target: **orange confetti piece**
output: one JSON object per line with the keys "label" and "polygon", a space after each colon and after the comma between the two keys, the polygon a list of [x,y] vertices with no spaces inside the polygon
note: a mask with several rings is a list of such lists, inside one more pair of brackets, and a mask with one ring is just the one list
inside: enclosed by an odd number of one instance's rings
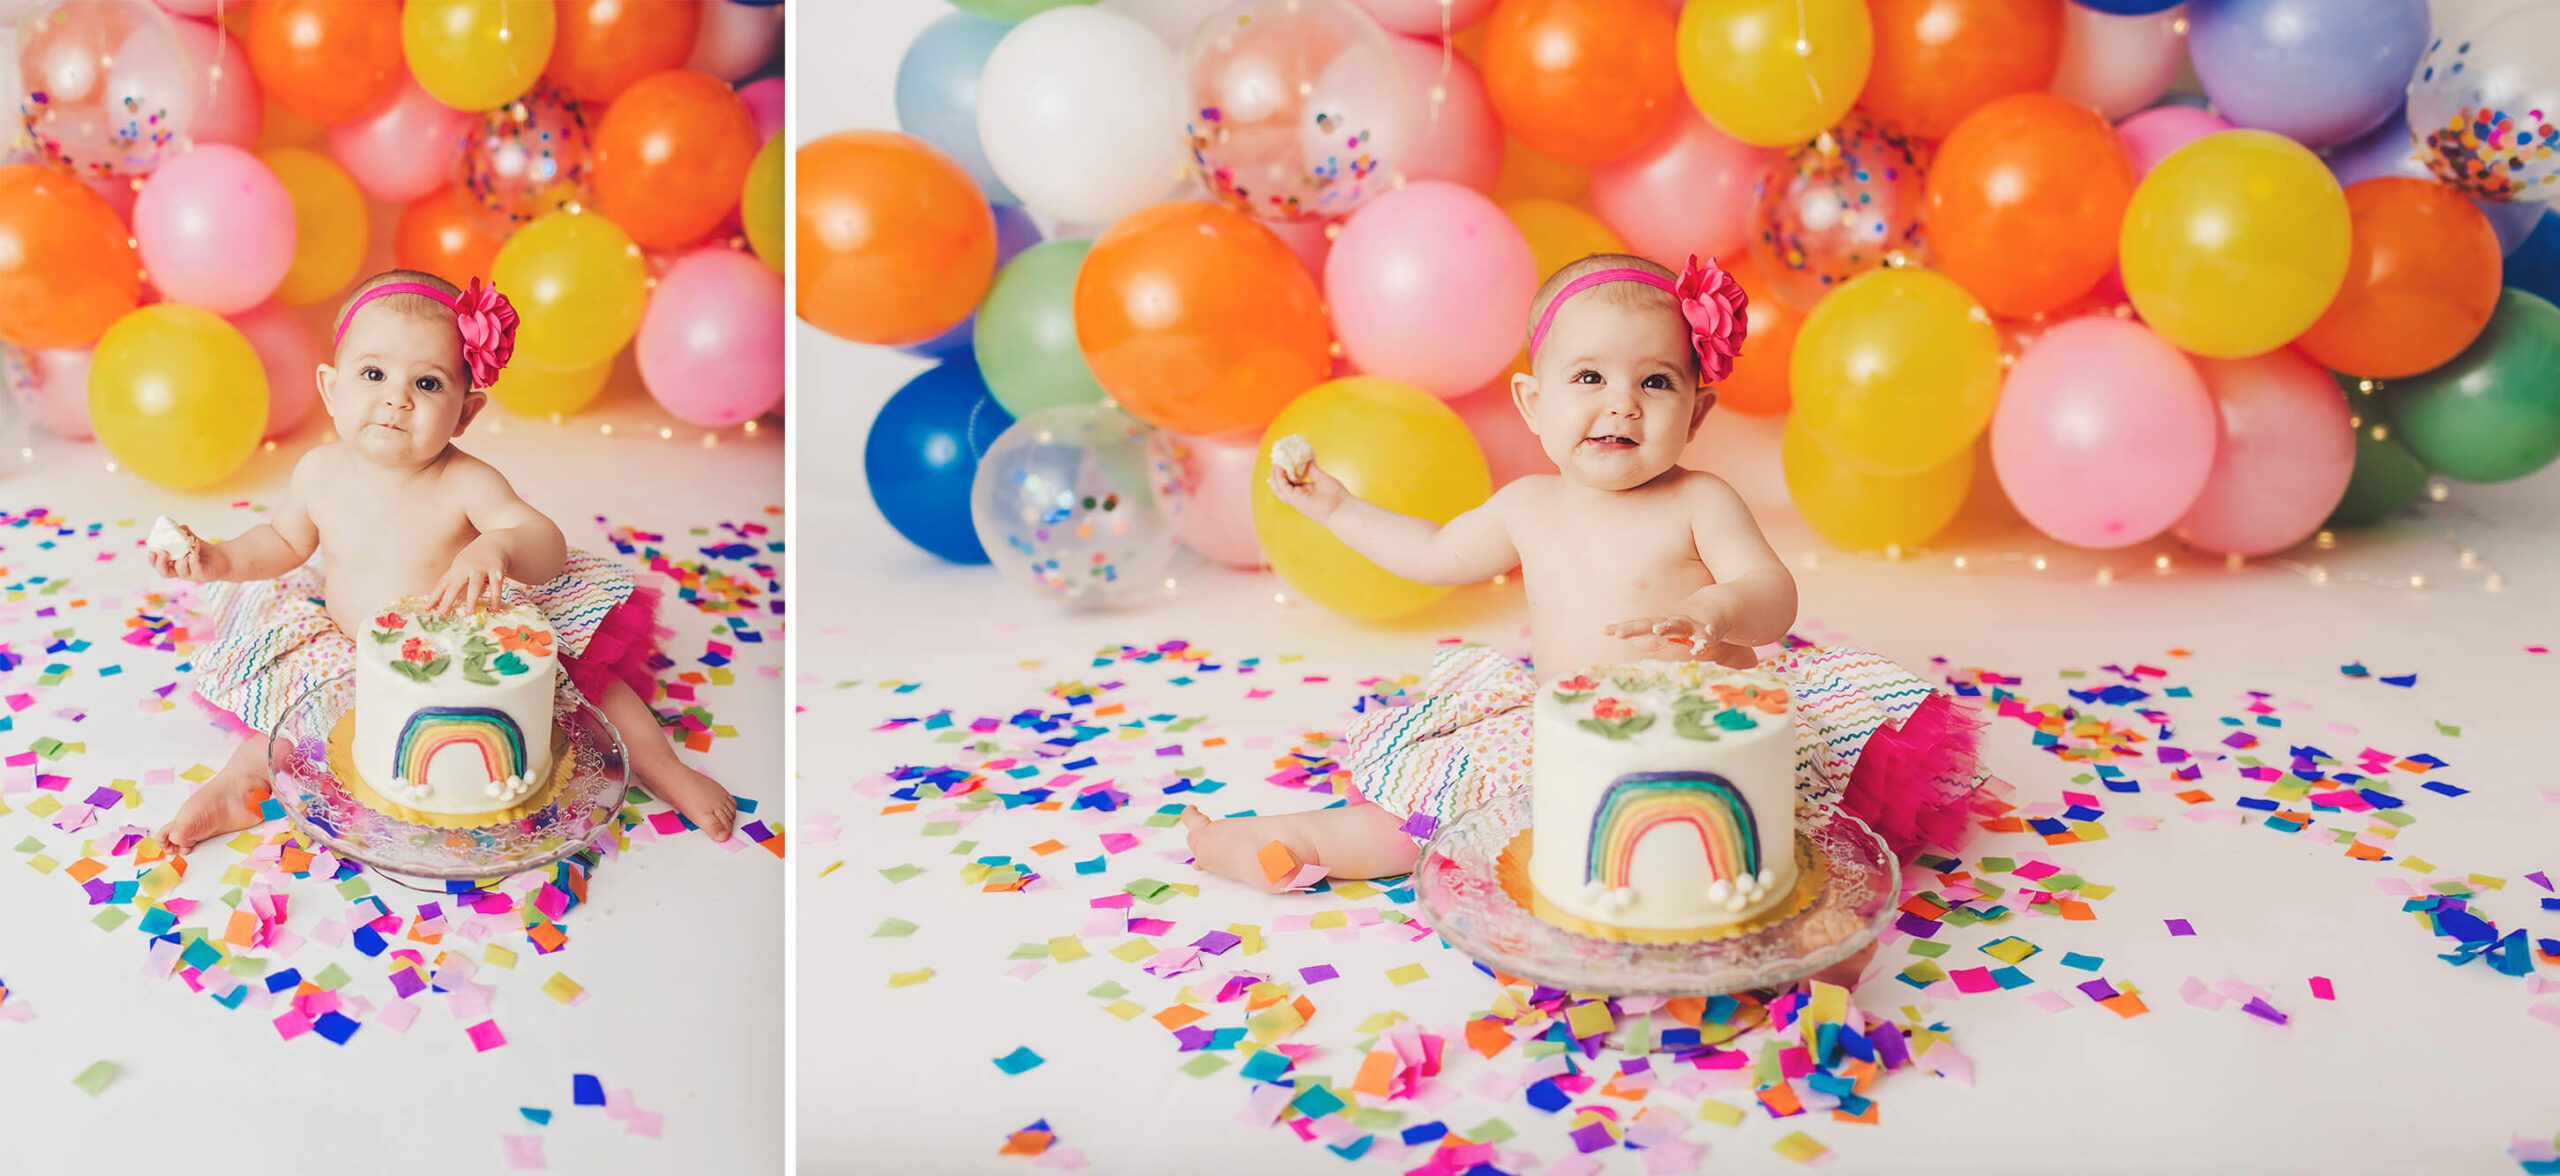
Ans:
{"label": "orange confetti piece", "polygon": [[1801,1103],[1790,1086],[1783,1084],[1778,1084],[1759,1090],[1756,1095],[1773,1117],[1785,1117],[1800,1113],[1803,1109]]}
{"label": "orange confetti piece", "polygon": [[1465,1032],[1467,1045],[1482,1057],[1492,1058],[1511,1046],[1514,1040],[1499,1021],[1487,1018],[1467,1022]]}
{"label": "orange confetti piece", "polygon": [[1206,1016],[1205,1011],[1192,1006],[1179,1004],[1159,1011],[1152,1018],[1168,1030],[1176,1030],[1193,1023]]}
{"label": "orange confetti piece", "polygon": [[1294,853],[1281,841],[1275,839],[1266,843],[1257,853],[1257,861],[1267,881],[1277,884],[1293,876],[1299,868],[1300,862]]}
{"label": "orange confetti piece", "polygon": [[1379,1050],[1368,1054],[1352,1086],[1353,1091],[1381,1098],[1388,1097],[1400,1062],[1393,1051]]}

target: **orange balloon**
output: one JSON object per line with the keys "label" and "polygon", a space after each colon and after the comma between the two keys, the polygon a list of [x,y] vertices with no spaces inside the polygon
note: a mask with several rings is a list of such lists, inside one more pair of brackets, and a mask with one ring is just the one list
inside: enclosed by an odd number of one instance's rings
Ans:
{"label": "orange balloon", "polygon": [[1659,0],[1503,0],[1487,23],[1481,64],[1492,106],[1502,126],[1538,152],[1568,163],[1589,166],[1633,151],[1662,128],[1684,99],[1674,56],[1677,16]]}
{"label": "orange balloon", "polygon": [[1749,301],[1746,313],[1748,332],[1741,353],[1726,380],[1714,386],[1719,405],[1749,416],[1780,416],[1791,408],[1789,366],[1804,313],[1774,296],[1774,290],[1762,279],[1747,255],[1737,255],[1723,266],[1741,284]]}
{"label": "orange balloon", "polygon": [[401,268],[433,273],[461,287],[474,277],[488,280],[502,241],[480,230],[470,212],[477,205],[455,188],[448,187],[409,204],[401,212],[394,235],[394,264]]}
{"label": "orange balloon", "polygon": [[2137,181],[2128,156],[2111,124],[2095,111],[2047,93],[2021,93],[1995,99],[1964,118],[1942,142],[1927,177],[1925,219],[1936,266],[2000,318],[2023,318],[2055,310],[2090,292],[2115,265],[2121,223]]}
{"label": "orange balloon", "polygon": [[904,345],[930,340],[968,317],[985,295],[994,276],[995,224],[991,209],[966,172],[949,157],[916,137],[889,131],[853,129],[812,141],[797,149],[793,212],[796,229],[795,290],[798,316],[829,333],[858,342]]}
{"label": "orange balloon", "polygon": [[1946,136],[1968,113],[2002,95],[2046,89],[2054,75],[2061,51],[2064,0],[1868,0],[1874,29],[1872,66],[1857,106],[1915,137],[1934,140]]}
{"label": "orange balloon", "polygon": [[690,244],[712,231],[737,206],[747,172],[761,143],[746,105],[726,82],[706,73],[672,68],[635,81],[607,108],[595,131],[593,176],[598,209],[645,248],[662,250]]}
{"label": "orange balloon", "polygon": [[544,77],[577,100],[607,104],[644,76],[685,65],[693,49],[701,17],[701,5],[660,0],[558,0],[554,46]]}
{"label": "orange balloon", "polygon": [[1263,427],[1294,398],[1327,377],[1330,367],[1328,324],[1316,282],[1279,237],[1247,215],[1213,203],[1175,202],[1153,205],[1121,219],[1094,242],[1077,277],[1073,303],[1077,338],[1095,378],[1124,410],[1144,421],[1183,435],[1216,435]]}
{"label": "orange balloon", "polygon": [[2502,256],[2490,222],[2469,200],[2440,182],[2405,177],[2379,177],[2352,184],[2344,190],[2352,225],[2347,276],[2335,300],[2296,344],[2314,360],[2347,375],[2371,378],[2406,377],[2441,366],[2468,347],[2484,330],[2500,298]]}
{"label": "orange balloon", "polygon": [[363,0],[257,0],[246,18],[245,49],[261,93],[290,113],[320,123],[336,123],[367,113],[392,96],[405,72],[400,30],[402,6]]}
{"label": "orange balloon", "polygon": [[140,283],[138,259],[127,229],[110,205],[68,173],[33,164],[0,166],[0,339],[32,350],[89,347],[115,320],[136,308]]}

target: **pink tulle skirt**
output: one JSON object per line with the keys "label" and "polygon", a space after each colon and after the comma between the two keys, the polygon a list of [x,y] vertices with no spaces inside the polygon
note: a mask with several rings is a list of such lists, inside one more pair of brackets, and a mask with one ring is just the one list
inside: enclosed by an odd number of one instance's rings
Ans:
{"label": "pink tulle skirt", "polygon": [[612,609],[599,624],[582,655],[562,659],[564,668],[579,692],[601,707],[606,689],[616,681],[629,684],[644,702],[651,700],[656,688],[654,662],[658,653],[656,613],[663,594],[661,588],[643,578],[629,597]]}
{"label": "pink tulle skirt", "polygon": [[1972,819],[2004,808],[2009,785],[1977,771],[1980,736],[1987,724],[1971,709],[1940,693],[1927,699],[1899,727],[1887,722],[1865,744],[1841,801],[1843,807],[1875,828],[1898,856],[1907,859],[1926,847],[1957,848],[1964,843]]}

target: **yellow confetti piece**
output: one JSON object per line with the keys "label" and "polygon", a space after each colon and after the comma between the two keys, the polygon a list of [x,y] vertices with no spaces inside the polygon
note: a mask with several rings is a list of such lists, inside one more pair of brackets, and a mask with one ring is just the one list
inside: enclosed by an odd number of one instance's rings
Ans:
{"label": "yellow confetti piece", "polygon": [[833,862],[821,870],[816,877],[823,878],[839,869],[844,865],[844,861],[840,859]]}
{"label": "yellow confetti piece", "polygon": [[1358,1026],[1356,1032],[1363,1035],[1378,1033],[1410,1019],[1405,1014],[1394,1010],[1385,1010],[1372,1015]]}
{"label": "yellow confetti piece", "polygon": [[1138,963],[1154,955],[1159,949],[1142,937],[1128,941],[1110,950],[1110,954],[1126,963]]}
{"label": "yellow confetti piece", "polygon": [[1396,986],[1404,986],[1427,978],[1427,971],[1421,963],[1409,963],[1392,969],[1387,972],[1388,979]]}
{"label": "yellow confetti piece", "polygon": [[1047,941],[1051,956],[1055,962],[1064,963],[1088,957],[1091,953],[1076,936],[1057,936]]}
{"label": "yellow confetti piece", "polygon": [[2402,868],[2414,873],[2425,874],[2433,871],[2435,866],[2421,858],[2411,857],[2400,862]]}
{"label": "yellow confetti piece", "polygon": [[1615,1028],[1616,1021],[1603,1001],[1586,1001],[1569,1008],[1566,1019],[1570,1030],[1576,1040],[1606,1033]]}
{"label": "yellow confetti piece", "polygon": [[1309,925],[1312,930],[1327,930],[1343,928],[1349,924],[1345,911],[1337,910],[1319,911],[1311,917]]}
{"label": "yellow confetti piece", "polygon": [[556,973],[540,987],[544,994],[565,1005],[573,1003],[586,990],[563,973]]}
{"label": "yellow confetti piece", "polygon": [[925,967],[914,971],[894,973],[889,977],[888,986],[892,988],[902,988],[921,983],[931,978],[936,973],[932,967]]}
{"label": "yellow confetti piece", "polygon": [[39,853],[28,860],[28,866],[40,874],[49,874],[59,867],[60,863],[48,855]]}
{"label": "yellow confetti piece", "polygon": [[1709,1098],[1703,1102],[1699,1110],[1699,1119],[1728,1127],[1736,1126],[1744,1119],[1745,1113],[1742,1108]]}
{"label": "yellow confetti piece", "polygon": [[483,961],[491,966],[504,969],[514,969],[519,957],[516,952],[497,944],[487,944],[483,953]]}
{"label": "yellow confetti piece", "polygon": [[1146,1011],[1144,1006],[1125,999],[1120,999],[1103,1006],[1105,1011],[1125,1021],[1133,1019]]}
{"label": "yellow confetti piece", "polygon": [[1829,1152],[1829,1148],[1798,1130],[1775,1142],[1774,1149],[1778,1154],[1800,1164],[1811,1164]]}
{"label": "yellow confetti piece", "polygon": [[2040,951],[2036,945],[2013,936],[1983,946],[1982,951],[2005,964],[2015,965]]}
{"label": "yellow confetti piece", "polygon": [[1231,924],[1225,929],[1231,934],[1238,936],[1241,942],[1238,949],[1241,954],[1248,956],[1258,954],[1266,947],[1259,926],[1251,924]]}

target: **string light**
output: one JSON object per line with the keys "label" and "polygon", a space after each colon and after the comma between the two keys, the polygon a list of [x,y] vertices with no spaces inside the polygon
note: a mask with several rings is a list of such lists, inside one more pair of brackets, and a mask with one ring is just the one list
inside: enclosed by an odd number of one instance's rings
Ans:
{"label": "string light", "polygon": [[[2448,544],[2453,568],[2436,572],[2421,568],[2398,573],[2372,573],[2337,569],[2280,555],[2252,559],[2236,553],[2222,555],[2220,568],[2229,575],[2265,568],[2301,577],[2322,588],[2334,583],[2422,592],[2446,584],[2448,572],[2458,571],[2455,582],[2476,577],[2479,589],[2494,592],[2506,589],[2506,576],[2488,564],[2476,548]],[[2039,575],[2054,568],[2053,560],[2044,553],[1998,552],[1931,552],[1926,548],[1904,549],[1897,545],[1869,551],[1809,550],[1789,565],[1800,573],[1821,570],[1826,558],[1881,563],[1908,562],[1915,558],[1944,554],[1954,570],[1971,574],[2021,564]],[[2175,552],[2157,551],[2148,554],[2155,577],[2169,577],[2196,570],[2195,563],[2180,569]],[[2103,564],[2088,571],[2094,583],[2104,586],[2117,582],[2117,568]],[[2324,549],[2337,549],[2333,533]]]}
{"label": "string light", "polygon": [[2172,560],[2168,554],[2163,553],[2155,556],[2153,564],[2155,573],[2166,573],[2172,570]]}

